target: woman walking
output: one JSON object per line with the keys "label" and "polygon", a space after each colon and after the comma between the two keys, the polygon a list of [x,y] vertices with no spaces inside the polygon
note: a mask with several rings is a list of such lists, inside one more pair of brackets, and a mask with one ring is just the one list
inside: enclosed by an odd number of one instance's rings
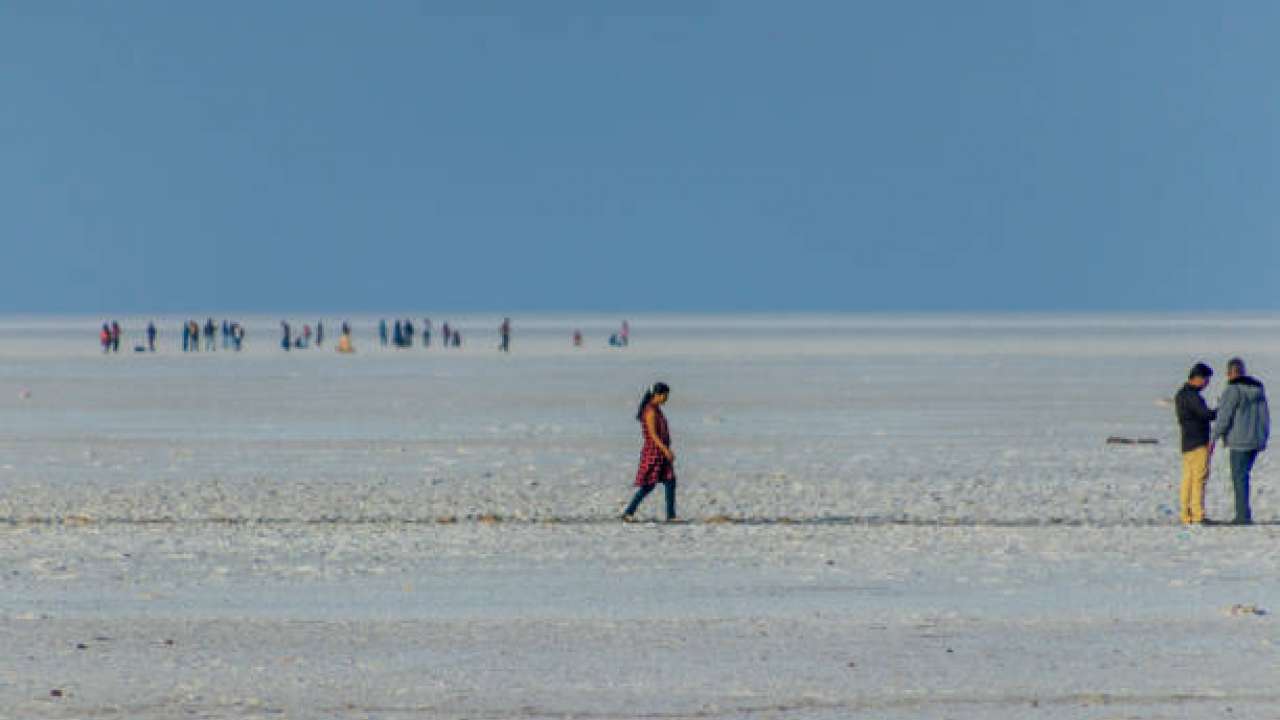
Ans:
{"label": "woman walking", "polygon": [[674,470],[674,454],[672,450],[667,422],[660,407],[669,400],[670,388],[666,383],[658,382],[646,390],[637,413],[637,419],[642,423],[644,443],[635,482],[638,489],[622,516],[623,522],[635,522],[634,514],[639,505],[659,482],[664,486],[666,505],[666,517],[668,522],[677,522],[675,502],[676,478]]}

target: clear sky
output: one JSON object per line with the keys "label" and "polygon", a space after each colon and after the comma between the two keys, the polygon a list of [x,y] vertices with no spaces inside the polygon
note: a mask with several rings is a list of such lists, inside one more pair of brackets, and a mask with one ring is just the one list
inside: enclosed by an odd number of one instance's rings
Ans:
{"label": "clear sky", "polygon": [[662,1],[222,2],[16,0],[0,5],[0,230],[6,271],[0,290],[2,312],[404,311],[1217,310],[1280,308],[1280,2],[1050,2]]}

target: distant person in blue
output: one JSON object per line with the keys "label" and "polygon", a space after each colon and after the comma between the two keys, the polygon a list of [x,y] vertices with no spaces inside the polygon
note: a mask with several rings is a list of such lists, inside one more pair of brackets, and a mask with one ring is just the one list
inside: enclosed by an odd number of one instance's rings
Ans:
{"label": "distant person in blue", "polygon": [[1269,407],[1263,383],[1246,374],[1245,362],[1236,356],[1227,362],[1227,387],[1220,398],[1213,438],[1223,442],[1229,450],[1229,457],[1234,493],[1235,516],[1232,525],[1252,525],[1250,498],[1250,480],[1251,472],[1259,454],[1266,449],[1269,437],[1270,422]]}
{"label": "distant person in blue", "polygon": [[190,344],[191,340],[190,327],[189,323],[183,322],[182,345],[182,349],[184,353],[190,351]]}
{"label": "distant person in blue", "polygon": [[231,342],[231,335],[229,321],[224,318],[221,323],[221,339],[223,350],[229,349]]}
{"label": "distant person in blue", "polygon": [[245,333],[244,327],[238,322],[233,322],[230,328],[234,351],[241,352]]}
{"label": "distant person in blue", "polygon": [[505,353],[510,353],[510,346],[511,324],[510,318],[504,318],[504,319],[500,327],[500,333],[501,339],[499,349]]}
{"label": "distant person in blue", "polygon": [[379,325],[379,334],[381,346],[386,347],[388,344],[388,328],[386,319],[381,319]]}
{"label": "distant person in blue", "polygon": [[205,343],[206,350],[211,351],[215,351],[216,349],[215,337],[216,327],[212,318],[208,317],[204,327]]}
{"label": "distant person in blue", "polygon": [[442,333],[442,346],[446,348],[450,347],[452,342],[452,331],[448,322],[444,322],[442,325],[441,335]]}
{"label": "distant person in blue", "polygon": [[149,322],[146,331],[148,350],[153,353],[156,351],[156,345],[157,329],[153,322]]}
{"label": "distant person in blue", "polygon": [[415,328],[411,320],[406,319],[403,324],[403,330],[404,334],[403,339],[404,342],[403,347],[410,348],[414,345]]}
{"label": "distant person in blue", "polygon": [[318,348],[322,347],[324,339],[324,326],[322,321],[318,321],[316,328],[316,347]]}
{"label": "distant person in blue", "polygon": [[397,348],[403,348],[404,342],[403,326],[400,320],[396,320],[394,324],[393,333],[393,345]]}
{"label": "distant person in blue", "polygon": [[292,347],[291,336],[291,328],[287,321],[282,321],[280,322],[282,334],[281,346],[285,351],[289,351]]}
{"label": "distant person in blue", "polygon": [[423,345],[424,348],[429,348],[431,342],[432,326],[429,318],[424,318],[423,323],[422,335]]}
{"label": "distant person in blue", "polygon": [[122,331],[120,326],[117,321],[112,321],[111,326],[111,335],[112,353],[118,353],[119,349]]}

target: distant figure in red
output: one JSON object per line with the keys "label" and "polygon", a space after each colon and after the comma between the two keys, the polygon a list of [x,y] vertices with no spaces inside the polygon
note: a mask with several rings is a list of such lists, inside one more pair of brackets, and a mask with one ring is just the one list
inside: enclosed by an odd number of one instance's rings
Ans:
{"label": "distant figure in red", "polygon": [[583,336],[581,330],[575,330],[573,334],[573,343],[574,347],[581,348],[583,345]]}
{"label": "distant figure in red", "polygon": [[104,322],[101,328],[100,335],[100,345],[101,343],[103,353],[106,354],[110,352],[112,341],[112,335],[110,327],[108,323]]}
{"label": "distant figure in red", "polygon": [[675,456],[672,450],[668,426],[661,407],[669,399],[670,389],[666,383],[658,382],[648,389],[641,401],[637,416],[642,425],[644,442],[635,483],[638,489],[622,516],[623,522],[635,522],[634,514],[641,503],[659,482],[664,486],[666,505],[666,518],[668,522],[676,522],[676,477],[674,469]]}

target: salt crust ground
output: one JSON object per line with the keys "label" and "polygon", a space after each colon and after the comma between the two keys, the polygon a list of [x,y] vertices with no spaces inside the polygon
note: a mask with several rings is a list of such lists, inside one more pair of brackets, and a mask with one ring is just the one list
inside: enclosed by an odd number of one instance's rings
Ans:
{"label": "salt crust ground", "polygon": [[1232,604],[1264,604],[1280,590],[1276,528],[1176,530],[1171,528],[989,528],[745,526],[324,526],[180,526],[17,527],[0,532],[0,550],[9,567],[0,618],[0,704],[4,718],[333,717],[765,717],[1110,718],[1271,717],[1280,700],[1274,681],[1280,668],[1279,638],[1271,615],[1231,615]]}
{"label": "salt crust ground", "polygon": [[[1167,402],[1191,361],[1245,354],[1265,381],[1280,358],[1275,317],[661,318],[637,320],[633,349],[568,351],[562,319],[517,320],[516,354],[496,357],[480,324],[462,326],[473,344],[459,353],[377,351],[362,337],[357,357],[273,350],[267,321],[252,326],[248,353],[98,357],[83,321],[7,319],[0,380],[0,717],[471,717],[1096,718],[1275,717],[1279,670],[1274,615],[1229,615],[1234,603],[1277,610],[1275,471],[1266,456],[1257,470],[1256,527],[1183,529],[1174,522],[1175,436]],[[621,527],[612,521],[626,497],[639,440],[632,407],[641,385],[661,377],[677,389],[669,411],[680,454],[682,508],[694,525]],[[1210,516],[1230,512],[1222,464],[1210,485]],[[1158,447],[1106,447],[1106,435],[1159,438]]]}

